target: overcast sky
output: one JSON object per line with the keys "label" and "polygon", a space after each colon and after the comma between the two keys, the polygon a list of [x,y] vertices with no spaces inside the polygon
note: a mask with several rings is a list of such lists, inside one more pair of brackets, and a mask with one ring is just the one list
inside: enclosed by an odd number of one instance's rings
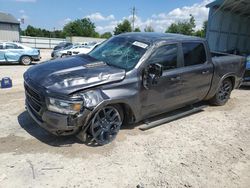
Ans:
{"label": "overcast sky", "polygon": [[24,17],[25,23],[20,27],[24,28],[29,24],[36,27],[44,28],[49,30],[58,29],[62,29],[64,25],[70,21],[80,18],[88,17],[95,23],[96,29],[99,33],[103,33],[107,31],[113,31],[115,26],[124,19],[129,19],[130,21],[132,17],[131,15],[132,7],[135,6],[136,10],[136,14],[135,27],[140,27],[142,31],[146,27],[144,26],[150,25],[158,32],[164,32],[169,25],[175,21],[186,19],[188,19],[190,14],[194,16],[196,20],[197,29],[201,28],[203,21],[207,20],[208,16],[208,9],[204,6],[213,0],[158,0],[154,1],[132,0],[123,0],[121,1],[115,0],[43,0],[0,0],[0,11],[3,12],[10,13],[19,19]]}

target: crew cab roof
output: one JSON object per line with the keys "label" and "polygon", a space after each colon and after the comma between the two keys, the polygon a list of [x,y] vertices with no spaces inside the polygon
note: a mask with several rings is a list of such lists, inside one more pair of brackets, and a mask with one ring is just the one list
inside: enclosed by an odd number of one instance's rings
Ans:
{"label": "crew cab roof", "polygon": [[164,41],[178,42],[187,41],[204,41],[206,40],[198,37],[190,36],[179,34],[165,33],[147,32],[131,32],[133,33],[128,33],[120,34],[119,36],[127,38],[134,39],[134,40],[146,43],[150,45],[158,43]]}

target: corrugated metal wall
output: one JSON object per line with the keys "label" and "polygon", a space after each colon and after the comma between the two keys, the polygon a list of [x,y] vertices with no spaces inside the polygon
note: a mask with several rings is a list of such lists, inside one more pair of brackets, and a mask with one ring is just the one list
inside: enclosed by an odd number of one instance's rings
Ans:
{"label": "corrugated metal wall", "polygon": [[15,24],[0,23],[0,40],[3,41],[19,41],[19,25]]}
{"label": "corrugated metal wall", "polygon": [[207,39],[210,47],[212,51],[229,52],[227,51],[235,50],[239,50],[241,54],[250,54],[250,21],[249,17],[240,16],[239,14],[235,14],[230,12],[230,11],[221,10],[217,8],[211,6],[210,10],[208,23],[207,34]]}

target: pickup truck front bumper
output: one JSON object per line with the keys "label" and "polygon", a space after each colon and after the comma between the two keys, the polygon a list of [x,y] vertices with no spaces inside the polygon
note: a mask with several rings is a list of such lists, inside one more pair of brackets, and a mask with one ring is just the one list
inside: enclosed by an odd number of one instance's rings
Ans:
{"label": "pickup truck front bumper", "polygon": [[26,101],[25,99],[26,108],[28,112],[34,121],[40,126],[55,135],[71,135],[77,133],[81,128],[85,126],[88,119],[92,112],[91,110],[85,109],[80,113],[75,115],[70,115],[62,114],[54,112],[48,110],[46,105],[45,100],[42,94],[26,83],[24,83],[25,89]]}
{"label": "pickup truck front bumper", "polygon": [[84,117],[87,117],[87,113],[85,113],[75,118],[71,117],[72,116],[62,114],[54,113],[56,112],[45,111],[41,117],[38,117],[38,116],[32,107],[26,102],[26,108],[29,114],[32,118],[38,125],[46,130],[51,133],[55,135],[72,135],[78,132],[80,129],[84,121]]}
{"label": "pickup truck front bumper", "polygon": [[49,111],[44,111],[41,117],[36,112],[30,105],[26,99],[26,108],[29,114],[32,118],[38,125],[54,135],[72,135],[77,133],[83,125],[85,118],[87,118],[89,113],[90,112],[86,109],[82,114],[75,117],[68,115],[61,114]]}

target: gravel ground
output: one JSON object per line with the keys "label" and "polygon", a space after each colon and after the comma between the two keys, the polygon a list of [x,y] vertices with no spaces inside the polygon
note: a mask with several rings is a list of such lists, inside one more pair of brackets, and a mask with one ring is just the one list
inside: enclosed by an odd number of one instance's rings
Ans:
{"label": "gravel ground", "polygon": [[[114,143],[100,147],[91,147],[81,143],[74,137],[55,137],[38,127],[25,110],[24,106],[23,73],[28,67],[18,65],[0,66],[0,77],[9,76],[13,79],[13,89],[0,89],[0,187],[102,187],[135,187],[139,185],[143,187],[240,187],[248,188],[250,185],[250,89],[246,88],[234,91],[229,102],[224,107],[208,107],[203,111],[144,132],[140,131],[137,125],[122,129]],[[42,52],[43,60],[49,57],[49,50]]]}

